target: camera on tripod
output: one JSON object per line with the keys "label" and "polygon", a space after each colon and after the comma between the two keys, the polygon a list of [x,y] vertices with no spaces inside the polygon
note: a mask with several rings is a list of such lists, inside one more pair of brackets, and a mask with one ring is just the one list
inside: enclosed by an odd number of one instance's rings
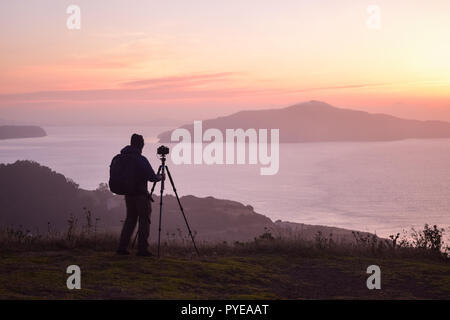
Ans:
{"label": "camera on tripod", "polygon": [[161,146],[157,148],[157,154],[161,156],[165,156],[165,155],[169,154],[169,148],[163,145],[161,145]]}

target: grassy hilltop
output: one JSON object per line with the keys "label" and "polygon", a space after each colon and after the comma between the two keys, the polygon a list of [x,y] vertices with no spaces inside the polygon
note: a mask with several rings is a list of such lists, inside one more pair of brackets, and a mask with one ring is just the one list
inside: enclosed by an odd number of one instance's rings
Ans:
{"label": "grassy hilltop", "polygon": [[[197,257],[189,244],[163,244],[161,259],[131,256],[117,256],[114,252],[117,239],[112,237],[99,240],[80,239],[70,244],[65,240],[41,244],[24,244],[23,250],[12,251],[4,248],[0,251],[0,299],[225,299],[446,299],[450,298],[450,264],[446,256],[428,249],[408,247],[396,248],[370,243],[344,246],[318,239],[313,242],[286,241],[263,236],[252,242],[215,245],[200,245],[201,257]],[[81,290],[67,290],[66,285],[66,268],[73,264],[81,266]],[[381,290],[367,290],[367,266],[376,264],[381,267]],[[154,245],[151,251],[156,252]]]}

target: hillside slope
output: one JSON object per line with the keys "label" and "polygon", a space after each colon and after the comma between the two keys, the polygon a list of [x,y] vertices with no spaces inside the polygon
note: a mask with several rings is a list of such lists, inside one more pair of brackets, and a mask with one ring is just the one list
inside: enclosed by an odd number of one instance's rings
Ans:
{"label": "hillside slope", "polygon": [[[85,228],[89,223],[100,231],[119,232],[126,213],[123,197],[114,195],[104,186],[94,191],[81,190],[77,184],[64,176],[34,162],[18,161],[13,164],[0,164],[0,228],[11,227],[16,229],[21,228],[35,234],[45,234],[49,232],[65,232],[68,228],[70,219],[78,229]],[[318,230],[322,230],[324,235],[333,234],[335,239],[344,238],[352,240],[353,236],[350,230],[328,227],[322,227],[291,223],[275,222],[265,216],[254,211],[253,207],[234,201],[208,197],[202,198],[189,195],[180,198],[191,228],[199,241],[243,241],[252,240],[262,234],[269,228],[274,235],[281,233],[293,233],[306,239],[313,239]],[[188,237],[186,225],[175,197],[167,194],[164,198],[162,233],[163,239],[184,241]],[[151,239],[155,242],[159,217],[159,196],[153,196],[154,200],[151,222]],[[89,214],[90,223],[86,222]]]}

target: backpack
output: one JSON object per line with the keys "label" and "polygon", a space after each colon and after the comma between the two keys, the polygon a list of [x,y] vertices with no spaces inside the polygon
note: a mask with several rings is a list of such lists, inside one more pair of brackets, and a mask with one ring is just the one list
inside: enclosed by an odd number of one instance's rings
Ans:
{"label": "backpack", "polygon": [[137,193],[137,163],[138,159],[135,155],[127,154],[117,154],[112,160],[110,166],[110,172],[109,187],[112,192],[119,195],[132,195]]}

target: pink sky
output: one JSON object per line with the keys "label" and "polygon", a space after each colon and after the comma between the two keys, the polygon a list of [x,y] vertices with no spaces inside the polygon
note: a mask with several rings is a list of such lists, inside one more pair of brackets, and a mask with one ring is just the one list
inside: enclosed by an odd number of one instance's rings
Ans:
{"label": "pink sky", "polygon": [[[0,118],[33,121],[69,123],[100,119],[111,122],[130,122],[161,117],[183,120],[226,114],[243,109],[281,107],[307,100],[322,100],[337,106],[387,113],[409,118],[450,120],[450,0],[434,0],[431,4],[421,0],[373,1],[334,0],[302,1],[220,1],[172,1],[166,4],[147,1],[20,1],[0,3]],[[81,30],[68,30],[66,26],[68,4],[77,4],[81,9]],[[367,7],[374,4],[381,8],[381,28],[373,31],[367,27]]]}

